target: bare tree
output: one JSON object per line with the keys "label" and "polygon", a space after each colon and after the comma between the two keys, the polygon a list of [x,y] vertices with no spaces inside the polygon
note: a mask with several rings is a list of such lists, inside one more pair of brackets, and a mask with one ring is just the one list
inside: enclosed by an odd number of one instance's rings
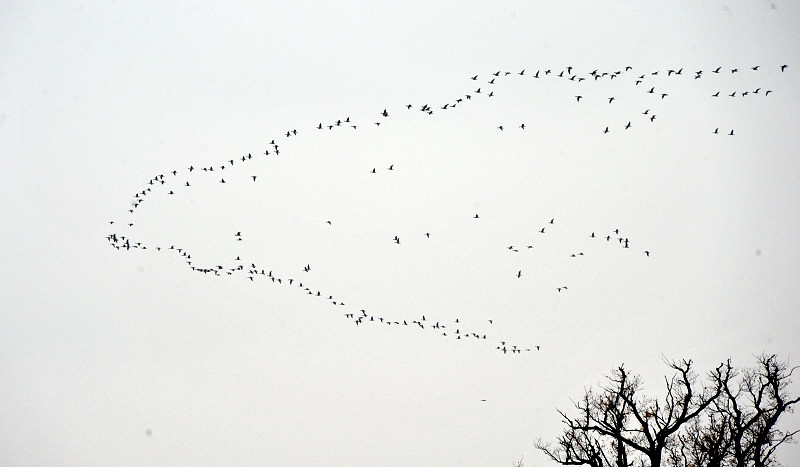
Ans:
{"label": "bare tree", "polygon": [[646,397],[641,392],[642,384],[638,376],[631,376],[622,365],[614,370],[598,393],[588,390],[580,402],[574,404],[580,415],[576,417],[570,417],[559,410],[566,428],[554,446],[537,440],[535,446],[553,460],[563,465],[588,465],[592,467],[614,466],[619,467],[644,466],[657,467],[661,465],[663,455],[679,442],[678,431],[694,419],[719,397],[722,390],[723,366],[718,367],[709,387],[699,386],[690,359],[677,362],[667,362],[668,366],[676,372],[670,377],[665,378],[666,394],[662,400]]}
{"label": "bare tree", "polygon": [[793,441],[793,436],[800,431],[780,430],[777,426],[778,419],[785,413],[792,413],[794,405],[800,401],[798,397],[792,398],[787,391],[791,376],[797,367],[789,367],[788,362],[779,361],[776,355],[767,355],[763,354],[757,357],[757,366],[743,370],[739,378],[727,381],[722,386],[725,395],[714,408],[718,418],[726,422],[733,465],[740,467],[750,466],[765,467],[776,465],[774,454],[777,447],[785,443]]}
{"label": "bare tree", "polygon": [[666,362],[675,374],[665,379],[666,393],[662,400],[650,398],[642,394],[642,385],[639,378],[628,373],[623,366],[613,370],[606,385],[595,391],[588,389],[580,401],[573,404],[579,415],[572,417],[559,410],[566,428],[554,443],[546,443],[539,439],[533,444],[552,460],[562,465],[587,465],[591,467],[658,467],[662,465],[673,467],[770,467],[778,465],[774,452],[781,444],[792,442],[800,430],[782,429],[777,424],[783,414],[792,412],[800,397],[794,397],[788,392],[792,374],[797,369],[773,355],[760,355],[754,368],[734,369],[729,360],[710,372],[705,385],[698,384],[691,361]]}

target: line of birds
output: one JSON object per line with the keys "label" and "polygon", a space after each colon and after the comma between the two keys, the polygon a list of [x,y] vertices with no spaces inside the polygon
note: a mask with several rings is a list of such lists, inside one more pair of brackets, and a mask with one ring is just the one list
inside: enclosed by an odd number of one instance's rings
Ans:
{"label": "line of birds", "polygon": [[[240,169],[260,158],[249,154],[227,160],[222,163],[197,167],[190,165],[185,171],[174,169],[151,177],[142,188],[134,194],[127,212],[132,215],[162,188],[165,195],[174,196],[179,194],[180,189],[191,189],[195,187],[190,179],[196,177],[212,176],[215,172],[220,174],[219,184],[226,184],[239,178],[241,174],[235,169]],[[450,111],[479,96],[492,97],[501,79],[507,76],[529,76],[535,80],[551,77],[560,78],[577,83],[603,80],[624,79],[626,73],[632,71],[632,67],[608,72],[592,71],[581,77],[569,66],[559,71],[548,69],[526,74],[525,68],[517,73],[496,71],[485,83],[493,89],[486,92],[483,86],[437,105],[424,104],[420,105],[405,104],[401,107],[408,111],[416,108],[424,115],[434,115],[434,110]],[[292,278],[279,277],[265,272],[267,268],[257,268],[254,262],[250,262],[251,267],[245,268],[239,256],[235,267],[228,267],[218,264],[214,266],[197,266],[188,251],[173,245],[168,248],[155,247],[156,251],[173,251],[186,261],[192,271],[215,276],[230,276],[241,274],[253,283],[259,277],[265,277],[274,283],[291,285],[295,284],[309,295],[328,298],[334,305],[343,306],[343,301],[333,299],[333,295],[313,290]],[[412,325],[423,329],[428,328],[447,333],[443,324],[430,325],[425,319],[391,319],[361,310],[361,314],[345,313],[356,325],[375,322],[391,325]],[[121,233],[113,232],[105,237],[111,245],[118,250],[144,250],[148,247]],[[348,117],[324,125],[321,121],[314,127],[318,130],[343,128],[360,129],[365,127]],[[482,340],[487,338],[485,333],[471,331],[467,332],[457,328],[449,334],[459,339],[471,337]],[[279,157],[281,153],[279,144],[273,138],[262,153],[265,158]],[[379,128],[382,123],[390,122],[390,107],[376,113],[374,128]],[[523,349],[530,352],[530,347],[520,347],[500,341],[501,345],[496,347],[503,352],[520,353]],[[665,70],[658,70],[637,76],[633,81],[635,87]],[[656,86],[651,86],[643,93],[656,95],[661,102],[671,94],[662,90],[656,91]],[[750,91],[735,91],[728,95],[733,98],[758,95],[763,88]],[[292,128],[285,131],[284,138],[295,138],[302,135],[302,129]],[[629,248],[629,239],[618,236],[618,228],[613,236],[623,248]],[[666,70],[666,77],[682,77],[683,68]],[[648,108],[640,113],[652,123],[656,121],[656,115]],[[592,100],[583,93],[574,96],[576,104]],[[134,227],[132,220],[120,223],[110,220],[109,225]],[[245,176],[254,183],[258,182],[258,175],[251,172]],[[244,242],[242,232],[235,232],[234,241]],[[523,122],[512,126],[523,131],[529,127]],[[615,96],[602,98],[611,104],[618,100]],[[568,286],[562,285],[555,288],[557,292],[568,291]],[[703,69],[694,74],[694,81],[703,77]],[[631,119],[623,126],[626,131],[634,126]],[[301,270],[306,273],[311,273],[311,266],[307,263]],[[401,244],[399,236],[395,235],[392,240],[397,246]],[[602,132],[607,135],[613,125],[606,125]],[[721,74],[722,67],[710,70],[714,74]],[[582,251],[569,255],[573,257],[585,256]],[[509,127],[501,124],[496,127],[502,132]],[[477,81],[481,75],[472,75],[469,81]],[[390,164],[386,170],[395,172],[395,164]],[[760,66],[752,66],[749,71],[759,72]],[[780,72],[785,72],[789,65],[780,65]],[[520,250],[512,245],[507,248],[515,253]],[[774,91],[766,90],[761,94],[766,97]],[[739,68],[731,68],[731,74],[739,73]],[[732,137],[735,133],[732,129],[724,132]],[[517,270],[516,277],[521,279],[523,271]],[[606,242],[611,242],[612,235],[605,235]],[[542,235],[546,232],[546,226],[538,230]],[[593,232],[590,238],[603,238]],[[424,232],[425,237],[431,239],[431,232]],[[717,91],[711,97],[719,97],[721,91]],[[377,168],[373,167],[369,172],[377,174]],[[473,219],[480,219],[479,213],[475,213]],[[644,253],[648,258],[651,252],[645,249]],[[712,133],[721,134],[717,127]],[[534,245],[526,245],[527,249],[532,249]],[[227,173],[228,181],[222,175]]]}

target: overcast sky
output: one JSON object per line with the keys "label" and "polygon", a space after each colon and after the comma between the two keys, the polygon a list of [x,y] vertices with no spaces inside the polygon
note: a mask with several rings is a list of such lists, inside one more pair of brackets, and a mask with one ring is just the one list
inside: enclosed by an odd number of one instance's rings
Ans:
{"label": "overcast sky", "polygon": [[[146,8],[139,2],[10,2],[0,5],[0,207],[0,464],[7,465],[507,465],[523,456],[527,465],[550,466],[532,446],[535,438],[554,439],[561,429],[558,413],[620,363],[644,378],[648,395],[663,395],[664,359],[691,358],[702,375],[730,356],[736,366],[751,365],[762,351],[799,363],[800,191],[797,3],[777,1],[703,2],[280,2],[225,4],[186,1]],[[797,445],[778,450],[785,465],[800,457]]]}

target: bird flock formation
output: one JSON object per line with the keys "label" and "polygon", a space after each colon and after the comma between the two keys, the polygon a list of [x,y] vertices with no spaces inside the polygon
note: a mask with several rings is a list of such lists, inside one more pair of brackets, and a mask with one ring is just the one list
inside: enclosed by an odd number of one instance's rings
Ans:
{"label": "bird flock formation", "polygon": [[[629,66],[617,70],[580,73],[571,66],[556,70],[546,69],[513,71],[496,71],[485,76],[473,75],[464,79],[471,90],[436,104],[401,104],[376,111],[372,118],[357,122],[349,116],[326,122],[319,121],[304,128],[291,128],[270,139],[264,150],[225,159],[217,163],[174,169],[155,175],[134,193],[124,220],[108,220],[112,231],[105,237],[112,247],[121,251],[136,251],[147,250],[172,254],[183,260],[190,270],[210,277],[238,277],[253,283],[266,281],[271,284],[292,288],[308,296],[327,301],[349,321],[357,326],[379,325],[411,328],[458,340],[488,341],[503,354],[520,354],[540,349],[539,345],[518,345],[496,337],[483,329],[492,326],[493,319],[482,319],[483,327],[463,322],[459,318],[445,322],[423,314],[403,317],[390,317],[378,312],[356,309],[331,293],[312,286],[312,264],[305,262],[296,271],[279,273],[269,267],[239,255],[228,261],[220,261],[215,264],[197,264],[188,249],[174,245],[147,245],[134,239],[135,215],[152,200],[181,196],[185,191],[194,189],[197,180],[211,180],[218,184],[241,183],[259,184],[259,173],[251,168],[256,160],[290,157],[280,147],[310,131],[326,132],[347,129],[351,131],[381,131],[381,126],[390,123],[395,112],[417,112],[427,116],[456,111],[480,99],[492,99],[502,90],[501,83],[508,79],[546,80],[557,79],[571,82],[576,88],[572,103],[579,106],[591,101],[612,105],[631,96],[590,95],[590,83],[618,79],[640,94],[634,98],[645,100],[639,115],[608,124],[598,129],[601,134],[630,130],[642,124],[656,124],[658,105],[670,98],[671,88],[677,79],[706,80],[721,74],[761,73],[764,68],[757,66],[724,69],[720,67],[684,73],[683,68],[636,72]],[[617,247],[650,258],[650,250],[634,246],[632,241],[617,228],[613,226],[605,230],[586,231],[585,236],[590,241]],[[707,98],[749,99],[771,97],[774,91],[765,87],[751,89],[720,89]],[[507,253],[533,252],[536,241],[529,239],[521,245],[505,245]],[[526,131],[531,127],[520,121],[510,125],[499,122],[495,127],[499,131],[517,130]],[[555,217],[545,221],[536,235],[547,235],[559,225]],[[229,236],[233,242],[246,242],[246,235],[241,231],[232,231]],[[716,126],[708,133],[735,136],[734,129],[722,129]],[[524,269],[509,270],[509,277],[523,280],[527,274]],[[551,290],[559,294],[569,292],[569,284],[556,284]],[[588,256],[588,251],[577,250],[568,254],[569,259]],[[400,235],[387,239],[387,244],[402,245]],[[480,213],[464,213],[465,217],[481,222]],[[377,174],[376,167],[364,167],[364,173]],[[418,234],[428,240],[435,234],[427,231]],[[781,73],[788,70],[788,65],[780,65],[775,69]],[[395,163],[381,170],[395,171]],[[324,220],[325,225],[333,226],[332,220]]]}

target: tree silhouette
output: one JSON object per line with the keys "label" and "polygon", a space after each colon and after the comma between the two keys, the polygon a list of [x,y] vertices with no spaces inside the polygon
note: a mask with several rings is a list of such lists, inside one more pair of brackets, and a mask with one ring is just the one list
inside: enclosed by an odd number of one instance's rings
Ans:
{"label": "tree silhouette", "polygon": [[791,413],[800,398],[790,396],[787,389],[791,382],[790,378],[796,367],[790,368],[787,362],[779,361],[776,355],[763,355],[758,356],[756,366],[738,371],[733,368],[729,360],[725,365],[726,378],[720,381],[723,392],[706,414],[704,423],[692,427],[680,440],[680,449],[672,453],[672,457],[683,461],[674,465],[695,465],[749,467],[766,467],[778,464],[773,454],[779,445],[790,442],[800,430],[780,430],[777,426],[778,419],[785,413]]}
{"label": "tree silhouette", "polygon": [[573,403],[579,415],[571,416],[559,410],[566,428],[553,444],[537,439],[534,445],[552,460],[562,465],[587,465],[591,467],[688,466],[730,467],[767,467],[776,465],[774,454],[777,447],[792,440],[797,431],[786,431],[776,428],[781,415],[790,411],[800,398],[792,398],[787,391],[793,369],[775,356],[761,355],[755,368],[735,370],[729,361],[719,365],[702,384],[693,370],[691,360],[666,361],[674,373],[665,379],[666,392],[661,400],[643,395],[640,377],[630,374],[622,365],[611,372],[606,384],[597,390],[588,389],[580,401]]}

